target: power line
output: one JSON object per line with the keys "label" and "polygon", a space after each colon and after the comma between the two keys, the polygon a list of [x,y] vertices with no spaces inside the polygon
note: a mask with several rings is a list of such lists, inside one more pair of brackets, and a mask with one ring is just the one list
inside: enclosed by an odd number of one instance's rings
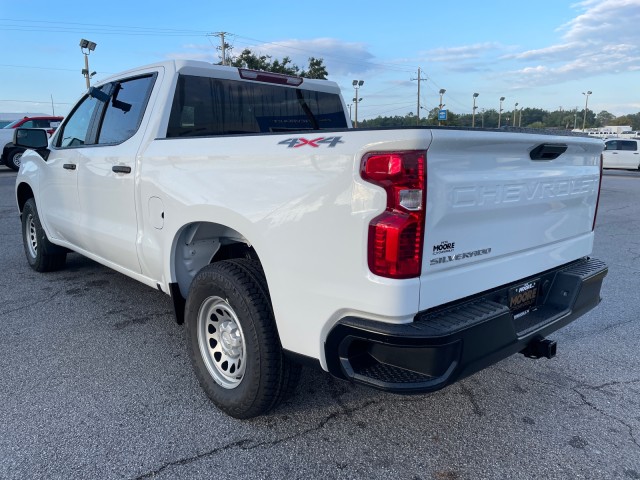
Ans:
{"label": "power line", "polygon": [[121,30],[138,31],[143,33],[185,35],[206,35],[206,31],[186,29],[128,26],[105,24],[94,24],[79,22],[66,22],[43,20],[28,20],[16,19],[0,18],[0,22],[17,22],[26,24],[24,25],[8,25],[9,27],[26,28],[36,28],[41,29],[42,27],[38,25],[34,25],[30,26],[29,23],[34,24],[49,24],[53,26],[58,26],[56,31],[62,26],[68,25],[73,27],[62,27],[63,28],[79,28],[83,31],[87,31],[87,27],[92,27],[107,28],[111,29],[116,28]]}
{"label": "power line", "polygon": [[[10,102],[29,103],[33,103],[37,104],[42,103],[50,104],[53,103],[49,100],[41,101],[28,100],[6,99],[0,99],[0,102]],[[68,102],[53,102],[54,104],[59,105],[68,105],[72,103]]]}

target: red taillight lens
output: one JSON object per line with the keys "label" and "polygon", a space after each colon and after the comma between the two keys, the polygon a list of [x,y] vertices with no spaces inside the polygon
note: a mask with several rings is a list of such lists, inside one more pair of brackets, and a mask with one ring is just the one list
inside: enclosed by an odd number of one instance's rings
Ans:
{"label": "red taillight lens", "polygon": [[361,178],[384,188],[387,194],[387,207],[383,213],[372,220],[369,227],[368,250],[368,263],[371,272],[384,277],[400,279],[420,276],[422,262],[423,234],[425,221],[426,175],[426,151],[403,151],[390,153],[372,153],[364,156],[361,165]]}

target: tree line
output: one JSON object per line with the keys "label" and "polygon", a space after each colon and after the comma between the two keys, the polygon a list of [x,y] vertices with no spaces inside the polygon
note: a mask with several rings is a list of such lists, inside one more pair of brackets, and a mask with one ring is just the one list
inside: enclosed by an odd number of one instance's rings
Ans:
{"label": "tree line", "polygon": [[[449,126],[470,127],[475,123],[475,127],[494,128],[508,126],[517,126],[529,128],[578,129],[582,128],[584,118],[584,110],[560,110],[550,111],[538,108],[526,108],[508,111],[503,111],[501,116],[496,109],[489,109],[482,111],[477,111],[474,120],[472,114],[457,114],[451,111],[447,111],[447,120],[438,122],[438,107],[428,111],[428,116],[419,118],[412,112],[402,116],[379,116],[375,118],[366,120],[359,120],[358,125],[364,127],[432,126],[437,125]],[[624,125],[631,126],[632,130],[640,130],[640,112],[621,116],[616,116],[605,110],[598,113],[587,109],[585,128],[593,128],[617,125]]]}

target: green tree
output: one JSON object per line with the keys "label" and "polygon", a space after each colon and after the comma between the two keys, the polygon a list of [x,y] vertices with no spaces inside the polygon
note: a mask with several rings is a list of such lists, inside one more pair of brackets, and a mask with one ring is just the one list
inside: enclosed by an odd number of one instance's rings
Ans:
{"label": "green tree", "polygon": [[632,128],[632,130],[640,130],[640,112],[634,114],[625,115],[615,118],[609,125],[630,125]]}
{"label": "green tree", "polygon": [[270,71],[271,63],[270,61],[271,57],[266,55],[257,56],[250,49],[244,49],[240,55],[232,59],[230,63],[231,66],[256,70]]}
{"label": "green tree", "polygon": [[306,69],[302,69],[294,63],[290,57],[286,56],[281,59],[276,59],[272,60],[272,57],[268,55],[262,55],[258,56],[249,49],[244,49],[241,54],[235,57],[228,62],[231,66],[255,70],[268,71],[270,72],[316,79],[326,79],[328,75],[326,67],[322,58],[309,57],[309,63]]}
{"label": "green tree", "polygon": [[601,110],[596,116],[596,125],[600,127],[611,125],[613,121],[614,121],[616,117],[612,114],[605,110]]}
{"label": "green tree", "polygon": [[312,79],[320,79],[327,80],[328,73],[322,58],[311,57],[308,59],[309,63],[306,70],[302,70],[300,76]]}

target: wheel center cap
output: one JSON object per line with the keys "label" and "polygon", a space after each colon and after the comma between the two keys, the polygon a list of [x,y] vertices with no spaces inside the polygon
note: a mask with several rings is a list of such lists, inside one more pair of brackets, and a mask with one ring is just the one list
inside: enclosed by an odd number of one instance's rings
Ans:
{"label": "wheel center cap", "polygon": [[220,337],[222,349],[230,356],[238,356],[241,350],[242,342],[239,331],[234,322],[226,321],[220,325],[221,332]]}

